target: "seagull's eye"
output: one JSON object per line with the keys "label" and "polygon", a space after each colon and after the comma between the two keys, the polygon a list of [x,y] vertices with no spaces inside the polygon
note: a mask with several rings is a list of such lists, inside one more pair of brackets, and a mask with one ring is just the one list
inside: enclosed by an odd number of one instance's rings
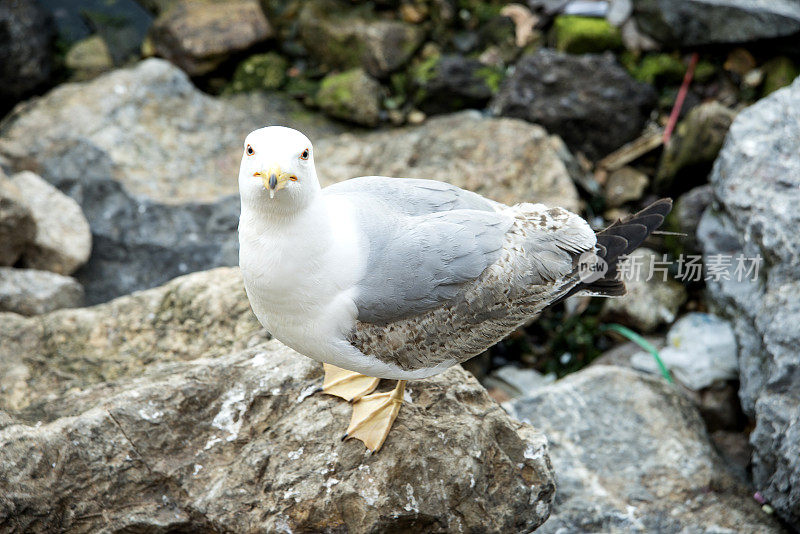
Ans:
{"label": "seagull's eye", "polygon": [[248,156],[250,156],[254,155],[255,152],[251,145],[248,144],[245,151]]}
{"label": "seagull's eye", "polygon": [[308,160],[310,153],[308,148],[307,148],[301,153],[300,158],[302,160]]}
{"label": "seagull's eye", "polygon": [[292,175],[288,178],[292,181],[297,181],[298,179],[296,175]]}

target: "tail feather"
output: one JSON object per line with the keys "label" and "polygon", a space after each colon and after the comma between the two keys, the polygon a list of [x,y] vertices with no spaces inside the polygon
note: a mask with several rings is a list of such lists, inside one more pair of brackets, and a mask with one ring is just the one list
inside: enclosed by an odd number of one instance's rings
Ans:
{"label": "tail feather", "polygon": [[672,199],[664,198],[653,203],[637,213],[623,220],[618,220],[603,230],[597,233],[597,255],[606,262],[608,268],[603,277],[590,283],[581,283],[574,287],[565,297],[580,292],[601,296],[620,296],[626,293],[624,282],[618,279],[618,264],[620,259],[629,254],[641,245],[648,236],[662,224],[666,216],[672,210]]}

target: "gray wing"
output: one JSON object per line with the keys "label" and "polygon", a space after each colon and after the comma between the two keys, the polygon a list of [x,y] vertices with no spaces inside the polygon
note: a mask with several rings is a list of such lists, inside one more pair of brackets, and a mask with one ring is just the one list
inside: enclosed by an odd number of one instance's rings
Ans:
{"label": "gray wing", "polygon": [[366,274],[357,286],[356,302],[359,322],[384,324],[421,314],[454,298],[462,292],[466,283],[476,280],[486,268],[497,260],[503,246],[505,233],[513,223],[513,218],[496,212],[462,209],[409,217],[399,211],[388,211],[378,203],[370,202],[370,196],[361,193],[355,198],[351,197],[358,207],[358,219],[369,247]]}
{"label": "gray wing", "polygon": [[327,195],[334,194],[357,195],[390,205],[392,210],[410,216],[415,216],[461,209],[488,211],[494,211],[503,205],[470,191],[465,190],[444,182],[434,180],[370,176],[351,179],[328,186],[322,192]]}

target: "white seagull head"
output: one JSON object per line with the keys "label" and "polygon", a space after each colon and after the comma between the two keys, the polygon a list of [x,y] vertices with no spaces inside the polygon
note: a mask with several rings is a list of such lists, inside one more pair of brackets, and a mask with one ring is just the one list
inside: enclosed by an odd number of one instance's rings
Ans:
{"label": "white seagull head", "polygon": [[313,146],[308,138],[300,132],[290,128],[278,126],[271,126],[252,131],[245,140],[239,176],[239,185],[242,201],[262,210],[287,213],[299,210],[308,204],[321,191],[314,164]]}

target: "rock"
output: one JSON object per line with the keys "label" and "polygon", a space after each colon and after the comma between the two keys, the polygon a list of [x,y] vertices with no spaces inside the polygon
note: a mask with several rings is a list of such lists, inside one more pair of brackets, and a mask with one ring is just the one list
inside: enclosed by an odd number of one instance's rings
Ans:
{"label": "rock", "polygon": [[368,126],[376,127],[380,118],[380,105],[382,90],[380,83],[359,68],[358,68],[337,74],[330,74],[323,79],[317,94],[317,103],[323,111],[333,117]]}
{"label": "rock", "polygon": [[[682,384],[695,391],[706,388],[717,382],[723,382],[738,378],[737,347],[733,329],[727,321],[706,313],[695,312],[688,314],[676,321],[667,334],[667,345],[658,352],[662,362]],[[640,352],[630,357],[633,367],[653,373],[660,373],[659,367],[649,353]]]}
{"label": "rock", "polygon": [[415,103],[424,112],[430,114],[441,113],[469,108],[482,109],[498,89],[503,76],[500,70],[486,66],[478,60],[457,55],[436,55],[423,62],[412,72],[413,82],[417,88],[415,94]]}
{"label": "rock", "polygon": [[527,396],[510,402],[507,406],[511,414],[523,421],[530,421],[547,434],[558,487],[554,509],[548,521],[537,531],[545,534],[563,532],[738,532],[769,533],[782,531],[776,521],[761,511],[748,490],[731,476],[712,447],[699,415],[691,402],[663,380],[618,367],[594,366],[570,375]]}
{"label": "rock", "polygon": [[273,32],[257,0],[234,0],[226,2],[208,2],[200,0],[186,0],[176,4],[160,15],[153,24],[149,36],[156,53],[177,65],[193,77],[209,73],[232,54],[243,51],[272,36]]}
{"label": "rock", "polygon": [[[705,212],[698,229],[698,237],[704,249],[706,264],[722,256],[730,259],[729,270],[706,280],[709,298],[717,310],[732,320],[739,347],[740,388],[739,394],[744,412],[755,420],[755,428],[749,438],[753,447],[753,478],[755,486],[783,519],[800,529],[800,392],[800,363],[797,358],[797,348],[800,344],[800,282],[797,275],[800,241],[794,229],[800,225],[800,160],[794,156],[800,151],[800,123],[796,111],[800,101],[800,80],[790,86],[779,90],[739,113],[731,126],[710,178],[714,194],[714,205]],[[742,257],[743,270],[736,274]]]}
{"label": "rock", "polygon": [[63,308],[74,308],[82,305],[84,295],[82,286],[73,278],[46,271],[0,267],[0,312],[12,312],[23,315],[37,315]]}
{"label": "rock", "polygon": [[105,40],[99,35],[93,35],[76,43],[70,48],[65,57],[65,64],[73,73],[74,80],[87,80],[95,77],[100,74],[113,68],[113,59]]}
{"label": "rock", "polygon": [[305,1],[297,21],[300,40],[313,58],[328,68],[343,70],[362,67],[373,77],[382,78],[404,66],[422,43],[425,34],[420,26],[400,21],[379,19],[364,6],[348,9],[335,1],[325,0]]}
{"label": "rock", "polygon": [[238,240],[236,235],[239,207],[237,178],[243,139],[248,132],[268,124],[283,124],[301,129],[313,138],[341,131],[341,127],[305,110],[302,105],[280,95],[244,94],[222,99],[211,98],[196,89],[182,71],[163,60],[149,59],[132,68],[115,71],[85,83],[63,84],[10,119],[0,137],[0,153],[16,168],[34,170],[78,201],[89,221],[93,236],[93,254],[88,264],[76,275],[85,288],[88,304],[106,301],[122,294],[159,285],[176,276],[221,265],[238,265]]}
{"label": "rock", "polygon": [[681,254],[688,255],[698,255],[703,252],[697,239],[697,229],[701,218],[706,208],[711,204],[713,195],[712,188],[708,183],[694,188],[683,194],[676,201],[672,211],[666,221],[666,229],[686,235],[676,236],[665,236],[665,244],[678,258]]}
{"label": "rock", "polygon": [[639,200],[642,196],[649,184],[649,177],[644,173],[632,167],[625,166],[611,173],[608,177],[605,187],[605,195],[607,206],[611,208],[619,207],[628,202]]}
{"label": "rock", "polygon": [[543,387],[555,381],[556,377],[555,372],[545,375],[533,369],[527,368],[523,368],[513,365],[506,365],[496,369],[488,376],[481,381],[488,389],[493,388],[501,390],[505,395],[507,399],[510,399],[526,395],[541,387]]}
{"label": "rock", "polygon": [[498,201],[512,204],[531,200],[576,211],[579,205],[577,191],[571,179],[562,156],[563,145],[559,139],[549,136],[541,127],[512,119],[483,117],[477,112],[465,112],[433,118],[418,126],[358,136],[346,134],[317,143],[315,160],[320,178],[326,184],[361,175],[401,176],[442,180],[479,193]]}
{"label": "rock", "polygon": [[619,30],[604,19],[570,15],[561,15],[555,18],[554,25],[556,48],[561,51],[574,54],[599,53],[608,50],[616,50],[622,48],[622,38]]}
{"label": "rock", "polygon": [[790,85],[794,79],[800,75],[800,68],[789,58],[785,56],[778,56],[766,62],[761,68],[764,75],[764,80],[762,90],[762,95],[766,96],[783,87]]}
{"label": "rock", "polygon": [[0,171],[0,266],[12,266],[18,261],[28,244],[33,241],[36,234],[36,222],[30,210],[24,202],[20,189]]}
{"label": "rock", "polygon": [[68,197],[34,173],[26,171],[10,177],[13,183],[19,190],[36,223],[36,232],[33,240],[29,242],[22,256],[22,263],[28,267],[68,275],[87,262],[91,253],[92,241],[90,227],[80,207],[72,198]]}
{"label": "rock", "polygon": [[[508,417],[475,380],[457,366],[436,377],[409,384],[411,402],[405,404],[386,443],[378,454],[367,454],[361,442],[340,440],[352,408],[340,399],[319,393],[322,366],[273,341],[241,349],[251,325],[258,327],[246,302],[238,269],[223,269],[177,279],[167,286],[123,298],[95,308],[54,312],[41,318],[53,339],[66,339],[68,344],[46,343],[41,322],[10,315],[19,324],[3,336],[0,378],[19,390],[29,386],[33,403],[22,408],[8,407],[9,386],[0,390],[10,421],[3,422],[0,437],[0,526],[30,532],[76,529],[217,531],[374,532],[406,530],[411,525],[424,531],[530,532],[544,523],[555,491],[544,435]],[[40,373],[25,372],[47,355],[36,344],[57,354]],[[162,335],[175,329],[182,341]],[[49,379],[50,388],[33,387]]]}
{"label": "rock", "polygon": [[599,158],[638,136],[656,99],[654,89],[632,79],[610,54],[576,56],[545,49],[524,57],[517,63],[515,71],[502,85],[490,106],[494,114],[525,119],[542,125],[553,133],[560,135],[572,150],[581,151],[592,158]]}
{"label": "rock", "polygon": [[661,43],[669,46],[684,47],[722,43],[742,43],[791,36],[800,32],[800,6],[791,0],[756,1],[746,0],[677,0],[673,1],[651,0],[633,0],[634,17],[640,29]]}
{"label": "rock", "polygon": [[692,186],[705,179],[723,143],[726,134],[735,116],[736,112],[716,102],[708,102],[693,108],[678,125],[672,137],[664,150],[654,184],[655,189],[662,193],[668,193],[675,189],[686,189],[687,185]]}
{"label": "rock", "polygon": [[683,285],[670,278],[666,270],[663,257],[652,250],[642,247],[628,255],[628,259],[620,265],[620,272],[627,288],[626,296],[605,300],[602,314],[607,318],[616,319],[642,332],[651,332],[664,324],[669,324],[673,322],[681,305],[686,301],[687,294]]}
{"label": "rock", "polygon": [[277,53],[269,52],[251,56],[240,63],[237,67],[229,86],[229,92],[246,92],[258,90],[278,90],[286,83],[286,72],[288,68],[288,61]]}
{"label": "rock", "polygon": [[0,111],[4,111],[21,98],[41,87],[50,80],[52,68],[52,53],[51,48],[54,38],[54,27],[51,19],[36,2],[21,0],[9,0],[0,3],[0,103]]}

